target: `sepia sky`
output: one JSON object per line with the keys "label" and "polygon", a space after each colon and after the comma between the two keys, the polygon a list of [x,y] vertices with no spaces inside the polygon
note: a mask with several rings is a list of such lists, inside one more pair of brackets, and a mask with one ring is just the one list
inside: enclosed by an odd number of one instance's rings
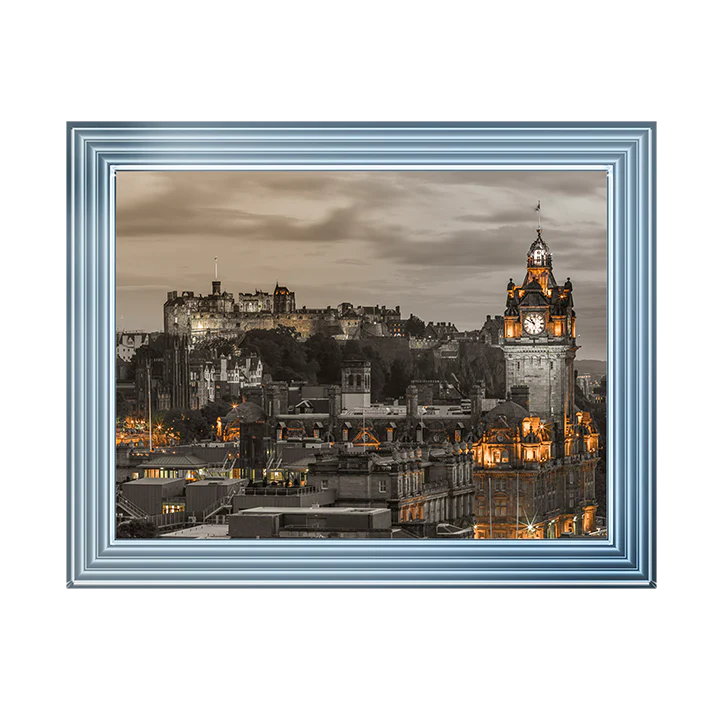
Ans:
{"label": "sepia sky", "polygon": [[427,321],[451,321],[461,330],[480,328],[487,316],[504,313],[507,279],[523,282],[527,250],[536,236],[536,203],[541,200],[543,237],[553,253],[553,272],[559,284],[571,277],[578,322],[578,359],[606,359],[606,176],[604,171],[338,171],[290,171],[119,172],[117,176],[117,325],[119,329],[162,330],[162,307],[168,290],[210,293],[216,255],[223,289],[232,292],[272,291],[276,281],[296,292],[297,307],[325,307],[347,301],[357,305],[400,305],[403,318],[413,313]]}

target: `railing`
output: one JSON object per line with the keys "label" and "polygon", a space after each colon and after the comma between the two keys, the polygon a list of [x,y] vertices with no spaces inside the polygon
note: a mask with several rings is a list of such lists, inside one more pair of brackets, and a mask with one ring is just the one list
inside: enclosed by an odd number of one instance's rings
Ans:
{"label": "railing", "polygon": [[133,518],[145,518],[149,517],[148,513],[142,509],[125,496],[122,491],[118,490],[116,494],[116,504],[129,515]]}
{"label": "railing", "polygon": [[234,489],[226,496],[215,501],[204,509],[200,514],[200,516],[204,522],[219,511],[224,508],[232,506],[232,500],[237,491]]}
{"label": "railing", "polygon": [[238,494],[251,496],[255,495],[266,496],[296,496],[313,494],[319,491],[314,487],[305,486],[289,487],[256,487],[251,486],[239,489]]}
{"label": "railing", "polygon": [[154,523],[159,530],[163,528],[182,526],[189,525],[188,518],[192,516],[192,514],[188,512],[176,512],[174,513],[170,513],[147,516],[147,519]]}

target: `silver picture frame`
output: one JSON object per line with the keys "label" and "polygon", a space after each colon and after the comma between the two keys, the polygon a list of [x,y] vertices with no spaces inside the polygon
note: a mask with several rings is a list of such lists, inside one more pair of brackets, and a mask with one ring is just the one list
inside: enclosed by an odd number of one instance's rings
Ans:
{"label": "silver picture frame", "polygon": [[[527,587],[655,587],[655,123],[513,123],[444,122],[383,123],[69,122],[67,126],[67,287],[68,351],[67,586],[72,587]],[[328,169],[507,170],[605,169],[608,181],[608,340],[608,539],[506,540],[128,540],[115,538],[114,456],[115,270],[115,180],[118,170],[250,170],[311,170]]]}

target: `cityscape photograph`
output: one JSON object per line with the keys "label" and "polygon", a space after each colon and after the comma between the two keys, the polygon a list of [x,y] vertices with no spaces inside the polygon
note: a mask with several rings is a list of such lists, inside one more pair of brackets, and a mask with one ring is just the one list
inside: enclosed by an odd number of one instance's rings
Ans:
{"label": "cityscape photograph", "polygon": [[121,538],[196,539],[465,539],[471,542],[607,537],[606,434],[607,179],[605,171],[308,171],[120,171],[116,179],[116,537]]}

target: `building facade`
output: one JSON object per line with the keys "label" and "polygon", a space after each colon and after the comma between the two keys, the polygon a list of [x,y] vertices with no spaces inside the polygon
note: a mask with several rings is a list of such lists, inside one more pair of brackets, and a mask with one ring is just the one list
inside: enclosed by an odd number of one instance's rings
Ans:
{"label": "building facade", "polygon": [[206,339],[235,336],[242,332],[256,329],[267,330],[283,327],[294,329],[302,340],[319,332],[341,339],[355,339],[380,336],[399,336],[403,333],[399,306],[389,309],[385,306],[355,306],[349,303],[343,303],[336,307],[317,308],[297,307],[295,292],[277,283],[272,294],[258,290],[253,293],[240,292],[236,298],[233,293],[223,290],[220,281],[213,280],[211,295],[197,295],[192,291],[169,291],[164,306],[164,330],[166,334],[188,338],[193,346]]}
{"label": "building facade", "polygon": [[505,355],[507,399],[489,411],[480,425],[474,449],[477,489],[475,536],[479,538],[550,538],[594,532],[596,523],[595,470],[598,462],[599,434],[590,413],[579,410],[575,405],[574,359],[577,350],[571,280],[559,287],[552,273],[552,255],[539,230],[528,252],[526,273],[522,284],[518,286],[511,279],[508,285],[502,346]]}

